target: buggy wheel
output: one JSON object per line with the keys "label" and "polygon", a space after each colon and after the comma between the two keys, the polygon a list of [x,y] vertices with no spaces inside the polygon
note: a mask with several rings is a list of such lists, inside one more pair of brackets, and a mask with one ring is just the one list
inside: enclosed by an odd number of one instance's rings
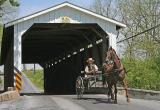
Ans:
{"label": "buggy wheel", "polygon": [[77,99],[78,99],[82,98],[84,90],[83,78],[80,76],[79,76],[76,81],[76,89]]}

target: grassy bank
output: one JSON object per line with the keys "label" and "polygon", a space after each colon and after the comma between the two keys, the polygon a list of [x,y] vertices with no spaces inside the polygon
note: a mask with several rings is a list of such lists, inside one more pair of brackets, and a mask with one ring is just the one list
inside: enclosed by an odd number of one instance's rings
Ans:
{"label": "grassy bank", "polygon": [[30,79],[33,84],[35,84],[35,86],[39,88],[41,90],[45,89],[44,88],[43,86],[44,84],[43,75],[43,71],[41,70],[36,70],[36,72],[34,75],[34,71],[24,71],[23,74],[24,72],[29,79]]}

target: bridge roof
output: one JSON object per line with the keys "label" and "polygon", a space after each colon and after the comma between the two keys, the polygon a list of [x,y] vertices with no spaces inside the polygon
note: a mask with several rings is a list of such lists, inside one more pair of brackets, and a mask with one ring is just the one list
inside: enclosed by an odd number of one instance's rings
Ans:
{"label": "bridge roof", "polygon": [[92,15],[94,17],[99,18],[105,21],[115,24],[117,27],[122,28],[126,27],[126,25],[114,19],[109,18],[105,16],[98,14],[92,11],[78,6],[67,2],[66,2],[59,4],[55,6],[53,6],[49,8],[43,10],[32,14],[21,18],[15,20],[7,23],[6,22],[5,27],[8,27],[14,25],[18,23],[23,22],[36,17],[47,13],[61,8],[64,7],[69,7],[76,10],[80,11],[86,14]]}

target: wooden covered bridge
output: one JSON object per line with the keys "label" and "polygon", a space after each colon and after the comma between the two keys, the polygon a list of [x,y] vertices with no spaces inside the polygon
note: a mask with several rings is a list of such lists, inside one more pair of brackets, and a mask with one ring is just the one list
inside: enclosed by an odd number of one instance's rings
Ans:
{"label": "wooden covered bridge", "polygon": [[119,29],[126,27],[127,26],[119,22],[95,13],[91,11],[74,5],[67,2],[60,4],[30,15],[5,24],[2,42],[1,55],[0,65],[4,65],[5,91],[9,87],[16,87],[17,91],[21,89],[21,84],[14,78],[19,75],[19,80],[23,80],[21,78],[22,64],[28,64],[37,63],[43,67],[44,71],[44,85],[45,93],[72,93],[75,91],[74,87],[75,80],[81,70],[85,70],[84,69],[85,62],[88,57],[93,57],[100,68],[104,59],[105,52],[106,52],[109,45],[112,46],[116,51],[116,39]]}

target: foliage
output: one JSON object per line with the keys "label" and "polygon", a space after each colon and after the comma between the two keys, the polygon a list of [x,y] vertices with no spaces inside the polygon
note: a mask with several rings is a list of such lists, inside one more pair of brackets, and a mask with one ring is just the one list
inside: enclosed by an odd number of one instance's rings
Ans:
{"label": "foliage", "polygon": [[[126,41],[117,45],[121,45],[124,47],[121,47],[124,52],[122,61],[126,67],[127,70],[129,70],[128,74],[129,86],[130,87],[147,89],[160,90],[160,81],[159,83],[160,75],[160,30],[160,26],[143,34],[141,34]],[[94,6],[92,6],[97,13],[102,14],[108,17],[114,18],[114,17],[121,21],[127,25],[127,26],[128,27],[121,31],[121,35],[119,39],[122,39],[127,38],[133,36],[150,28],[159,25],[160,21],[160,0],[94,0],[93,5]],[[111,16],[115,14],[114,13],[112,14],[114,11],[116,16]],[[119,47],[121,46],[116,46]]]}
{"label": "foliage", "polygon": [[91,10],[95,11],[95,12],[110,18],[114,19],[118,19],[119,13],[119,9],[117,8],[118,6],[117,1],[119,0],[93,0],[93,3],[91,5]]}
{"label": "foliage", "polygon": [[1,40],[3,32],[3,27],[4,26],[0,25],[0,43],[1,41]]}
{"label": "foliage", "polygon": [[42,70],[36,70],[35,75],[33,71],[24,71],[24,72],[31,81],[34,85],[35,83],[35,87],[36,86],[41,90],[45,89],[44,88],[44,85],[43,72]]}
{"label": "foliage", "polygon": [[19,6],[19,5],[18,1],[14,0],[1,0],[0,2],[0,6],[3,5],[6,1],[10,1],[8,2],[13,6],[17,6],[15,7]]}
{"label": "foliage", "polygon": [[[122,19],[123,21],[127,26],[127,28],[126,29],[122,31],[123,35],[125,38],[130,37],[146,30],[159,24],[160,22],[160,9],[159,11],[160,5],[160,0],[119,0],[119,7],[121,14]],[[160,33],[159,31],[160,27],[159,27],[145,33],[126,41],[125,44],[125,48],[126,46],[127,54],[131,57],[129,58],[136,57],[134,54],[135,52],[135,50],[139,50],[147,52],[145,53],[147,57],[154,56],[153,50],[156,50],[160,43]]]}
{"label": "foliage", "polygon": [[0,76],[0,85],[2,82],[2,78]]}
{"label": "foliage", "polygon": [[127,78],[129,85],[129,87],[135,88],[146,89],[156,90],[160,90],[160,80],[159,82],[160,76],[160,60],[158,60],[159,58],[151,59],[153,58],[143,60],[137,59],[131,61],[129,58],[124,58],[122,61],[126,68],[128,72],[127,74]]}
{"label": "foliage", "polygon": [[19,0],[0,0],[0,23],[3,24],[7,23],[7,22],[11,21],[17,17],[18,12],[17,11],[18,7],[20,4],[19,5]]}
{"label": "foliage", "polygon": [[[128,73],[129,86],[131,87],[138,88],[149,89],[156,90],[160,90],[160,81],[159,83],[160,76],[160,47],[159,49],[160,43],[160,35],[159,31],[160,27],[156,28],[138,36],[134,37],[131,39],[126,41],[125,44],[125,52],[123,60],[123,62],[128,70],[130,70]],[[160,1],[158,0],[119,0],[119,8],[120,8],[123,20],[127,26],[127,28],[122,32],[125,38],[135,35],[159,24],[160,22],[160,12],[159,8],[160,6]]]}

